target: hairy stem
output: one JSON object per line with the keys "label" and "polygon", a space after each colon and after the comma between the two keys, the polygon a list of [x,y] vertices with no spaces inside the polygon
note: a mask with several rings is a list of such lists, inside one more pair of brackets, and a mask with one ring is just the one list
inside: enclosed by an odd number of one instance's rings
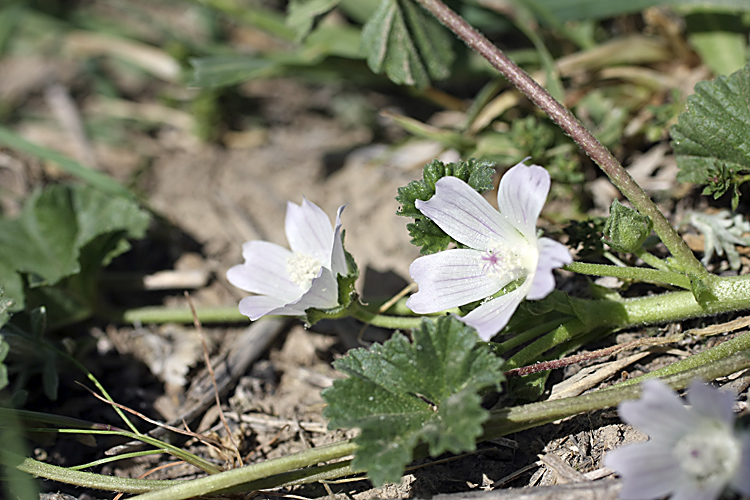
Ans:
{"label": "hairy stem", "polygon": [[589,155],[600,167],[614,184],[641,214],[651,218],[654,230],[670,251],[676,260],[687,271],[698,276],[705,276],[707,272],[686,244],[649,197],[605,146],[599,142],[587,128],[567,109],[485,37],[439,0],[416,0],[468,46],[484,58],[545,113]]}
{"label": "hairy stem", "polygon": [[[692,292],[682,291],[629,299],[615,300],[603,300],[569,299],[576,304],[575,309],[580,317],[569,320],[528,345],[514,355],[506,362],[505,369],[509,370],[528,365],[539,359],[551,349],[584,334],[598,330],[602,331],[654,324],[712,315],[750,308],[750,276],[745,276],[715,279],[710,290],[711,299],[702,304],[696,300]],[[699,358],[698,363],[707,362]]]}
{"label": "hairy stem", "polygon": [[[128,323],[139,323],[146,324],[153,323],[157,324],[168,323],[192,323],[194,319],[191,310],[186,306],[183,308],[152,306],[123,311],[107,315],[114,319]],[[237,306],[235,305],[228,307],[221,307],[197,309],[196,313],[201,323],[230,323],[249,322],[248,318],[240,313]]]}
{"label": "hairy stem", "polygon": [[363,322],[374,326],[392,329],[409,329],[418,328],[422,323],[423,317],[419,316],[415,317],[393,316],[376,313],[366,308],[357,302],[353,302],[348,312],[352,316]]}
{"label": "hairy stem", "polygon": [[[634,399],[640,396],[640,387],[632,385],[643,379],[628,381],[631,385],[619,384],[607,389],[579,396],[535,403],[493,411],[490,418],[484,425],[484,440],[499,437],[580,413],[612,407],[627,399]],[[665,378],[664,381],[674,389],[686,388],[693,379],[713,380],[750,367],[750,356],[740,348],[744,345],[747,350],[747,338],[743,341],[734,344],[735,353],[726,358],[715,361],[696,369],[686,370]],[[668,374],[652,372],[656,376]],[[712,351],[717,348],[712,348],[705,352]]]}
{"label": "hairy stem", "polygon": [[690,279],[684,274],[672,271],[667,271],[638,267],[623,267],[619,266],[574,262],[563,267],[567,270],[582,274],[598,276],[609,276],[627,280],[631,280],[649,283],[664,284],[672,285],[685,289],[691,289]]}

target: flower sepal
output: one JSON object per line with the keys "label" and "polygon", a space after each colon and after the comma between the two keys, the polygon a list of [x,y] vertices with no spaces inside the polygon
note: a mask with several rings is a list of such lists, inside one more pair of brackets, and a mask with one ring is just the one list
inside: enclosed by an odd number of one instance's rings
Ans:
{"label": "flower sepal", "polygon": [[[359,300],[358,295],[355,289],[355,284],[359,276],[359,269],[352,255],[343,247],[348,269],[348,275],[337,274],[336,278],[338,286],[338,305],[327,309],[321,309],[312,307],[305,310],[304,322],[307,329],[322,319],[335,319],[349,316],[348,312],[353,303]],[[342,231],[342,248],[344,241],[344,231]]]}
{"label": "flower sepal", "polygon": [[629,253],[634,252],[640,249],[648,236],[651,234],[652,226],[652,222],[650,218],[640,214],[637,210],[624,206],[616,198],[612,203],[610,210],[610,215],[605,225],[603,233],[603,241],[613,249],[618,252]]}

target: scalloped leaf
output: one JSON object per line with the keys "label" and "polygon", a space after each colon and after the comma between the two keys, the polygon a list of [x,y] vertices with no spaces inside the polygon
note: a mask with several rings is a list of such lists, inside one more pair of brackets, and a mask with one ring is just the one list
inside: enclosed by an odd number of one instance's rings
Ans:
{"label": "scalloped leaf", "polygon": [[362,46],[366,54],[369,67],[376,74],[384,73],[395,83],[415,86],[419,88],[426,88],[432,79],[446,79],[450,73],[450,68],[455,56],[452,46],[452,39],[447,30],[411,0],[382,0],[376,11],[364,26],[362,33]]}
{"label": "scalloped leaf", "polygon": [[411,243],[419,247],[422,254],[429,254],[444,250],[453,240],[431,220],[423,215],[415,206],[416,200],[428,201],[435,193],[435,184],[441,177],[454,176],[468,183],[472,188],[481,193],[493,189],[492,178],[495,171],[493,162],[472,159],[446,164],[438,160],[434,160],[423,168],[423,180],[410,182],[407,186],[399,188],[396,199],[401,205],[396,215],[414,218],[416,222],[406,225],[412,238]]}
{"label": "scalloped leaf", "polygon": [[[695,88],[695,94],[689,97],[687,110],[679,115],[678,122],[671,128],[672,144],[680,170],[678,180],[713,186],[721,183],[721,195],[736,182],[743,182],[736,177],[750,172],[750,143],[747,139],[750,135],[750,63],[743,68],[728,77],[720,76],[711,82],[699,82]],[[725,172],[726,176],[718,176],[716,172]],[[716,190],[708,189],[711,193],[720,195]]]}
{"label": "scalloped leaf", "polygon": [[492,354],[487,343],[478,342],[475,331],[452,316],[442,316],[435,322],[425,319],[420,328],[414,330],[412,343],[404,335],[397,333],[382,345],[377,344],[368,349],[353,350],[333,364],[338,369],[350,376],[336,382],[322,393],[328,405],[323,415],[330,420],[329,428],[350,427],[361,428],[361,433],[355,440],[359,447],[352,465],[354,469],[367,471],[370,478],[376,485],[399,480],[407,463],[412,460],[414,448],[420,443],[426,443],[431,457],[446,452],[458,453],[475,449],[476,439],[482,434],[482,424],[489,416],[488,411],[482,408],[480,393],[486,389],[497,388],[503,379],[502,360]]}
{"label": "scalloped leaf", "polygon": [[[6,296],[14,302],[9,310],[13,312],[23,310],[28,296],[43,297],[66,278],[83,273],[90,279],[88,285],[82,278],[76,290],[66,288],[56,291],[60,298],[68,302],[84,298],[95,300],[94,291],[81,289],[80,285],[90,286],[96,272],[130,247],[127,238],[142,238],[150,221],[150,215],[139,208],[133,200],[101,191],[92,187],[80,185],[52,185],[33,193],[26,201],[19,218],[0,220],[0,283],[4,287]],[[55,309],[49,303],[32,300],[39,305],[47,305],[51,313]]]}

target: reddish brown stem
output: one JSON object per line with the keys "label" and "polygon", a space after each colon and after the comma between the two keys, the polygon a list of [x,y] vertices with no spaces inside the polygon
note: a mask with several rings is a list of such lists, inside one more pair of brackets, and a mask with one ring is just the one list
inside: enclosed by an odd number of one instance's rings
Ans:
{"label": "reddish brown stem", "polygon": [[626,350],[645,345],[652,346],[676,342],[682,339],[683,335],[675,335],[670,337],[660,338],[644,338],[590,352],[578,354],[560,359],[536,363],[531,365],[515,368],[505,372],[506,377],[524,376],[544,371],[561,368],[577,363],[589,360],[605,357]]}

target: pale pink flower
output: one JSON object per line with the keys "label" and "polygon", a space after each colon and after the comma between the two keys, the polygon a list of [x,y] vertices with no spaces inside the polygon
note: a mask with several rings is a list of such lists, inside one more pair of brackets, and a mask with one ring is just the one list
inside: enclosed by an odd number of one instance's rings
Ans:
{"label": "pale pink flower", "polygon": [[235,266],[228,270],[227,279],[236,287],[255,294],[240,300],[239,311],[253,320],[266,315],[282,315],[303,316],[308,308],[329,309],[338,306],[338,289],[337,276],[349,274],[342,242],[340,216],[345,206],[338,209],[334,226],[322,209],[304,198],[301,206],[288,201],[285,225],[285,230],[291,251],[274,243],[263,241],[250,241],[243,244],[244,264]]}
{"label": "pale pink flower", "polygon": [[645,380],[640,400],[622,402],[619,406],[620,419],[650,436],[650,441],[627,445],[609,452],[604,459],[604,465],[615,470],[624,481],[619,497],[624,500],[652,500],[669,496],[670,500],[716,500],[727,487],[745,495],[750,495],[750,433],[737,431],[734,426],[733,395],[704,384],[697,380],[690,385],[687,400],[692,408],[686,408],[676,393],[660,380]]}
{"label": "pale pink flower", "polygon": [[[419,286],[419,291],[408,299],[406,306],[418,314],[434,313],[484,299],[484,303],[460,319],[476,329],[481,339],[488,340],[495,336],[507,323],[523,299],[537,300],[546,297],[556,287],[552,270],[573,261],[565,246],[551,239],[537,236],[536,224],[550,188],[550,176],[544,168],[536,165],[527,166],[522,162],[508,170],[501,179],[497,196],[499,211],[493,208],[482,196],[463,181],[455,177],[444,177],[437,181],[435,195],[428,201],[416,201],[416,207],[456,241],[468,247],[444,251],[418,258],[411,264],[409,272]],[[503,288],[514,282],[519,283],[515,290],[496,296]]]}

